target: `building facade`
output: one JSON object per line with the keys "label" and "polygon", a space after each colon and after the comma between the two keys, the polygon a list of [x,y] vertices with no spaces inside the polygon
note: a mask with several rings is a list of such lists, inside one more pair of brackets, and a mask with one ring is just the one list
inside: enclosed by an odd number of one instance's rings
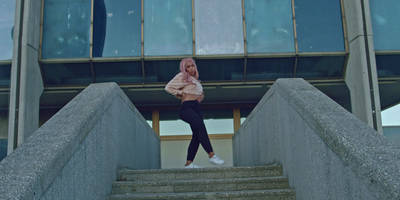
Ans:
{"label": "building facade", "polygon": [[330,97],[367,124],[382,134],[381,111],[400,102],[400,41],[396,38],[400,33],[399,11],[400,3],[395,0],[381,2],[377,0],[332,0],[326,1],[308,0],[101,0],[2,0],[0,4],[0,136],[2,148],[10,153],[27,138],[43,123],[91,83],[117,82],[123,90],[164,141],[189,140],[190,129],[178,119],[179,101],[164,91],[165,84],[178,73],[180,59],[193,56],[198,66],[206,97],[203,104],[205,121],[212,139],[229,139],[276,79],[281,78],[303,78]]}

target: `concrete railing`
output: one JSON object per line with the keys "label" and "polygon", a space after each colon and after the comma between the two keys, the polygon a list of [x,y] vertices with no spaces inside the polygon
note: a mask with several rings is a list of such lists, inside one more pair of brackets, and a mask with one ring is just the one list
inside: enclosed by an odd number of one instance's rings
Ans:
{"label": "concrete railing", "polygon": [[296,190],[296,199],[319,199],[361,199],[400,199],[400,148],[358,119],[335,102],[302,79],[278,79],[273,86],[266,94],[248,117],[241,127],[233,136],[233,154],[234,166],[252,166],[272,164],[282,164],[285,175],[289,178],[289,185]]}
{"label": "concrete railing", "polygon": [[12,153],[0,163],[0,199],[106,199],[111,190],[111,183],[116,180],[116,170],[122,168],[143,169],[160,168],[160,139],[151,128],[116,83],[91,84],[83,91],[49,120]]}

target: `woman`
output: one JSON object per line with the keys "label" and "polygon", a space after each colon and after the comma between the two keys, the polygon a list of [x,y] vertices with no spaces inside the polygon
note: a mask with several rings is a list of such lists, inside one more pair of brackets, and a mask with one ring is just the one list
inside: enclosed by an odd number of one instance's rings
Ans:
{"label": "woman", "polygon": [[194,159],[200,143],[203,146],[204,150],[208,153],[210,162],[219,165],[224,164],[224,161],[217,156],[213,151],[203,119],[201,112],[200,102],[204,99],[204,94],[203,89],[198,79],[199,75],[196,64],[192,58],[184,58],[180,64],[180,73],[178,74],[166,85],[165,90],[180,99],[182,99],[181,105],[179,113],[179,117],[190,125],[192,132],[192,139],[188,148],[187,160],[184,168],[201,168],[193,163]]}

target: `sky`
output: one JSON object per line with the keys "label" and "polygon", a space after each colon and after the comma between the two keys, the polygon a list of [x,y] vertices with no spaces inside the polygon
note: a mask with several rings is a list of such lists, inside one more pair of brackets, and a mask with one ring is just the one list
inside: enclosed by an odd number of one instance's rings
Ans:
{"label": "sky", "polygon": [[397,104],[397,105],[385,110],[381,112],[382,120],[382,125],[385,126],[400,126],[400,104]]}

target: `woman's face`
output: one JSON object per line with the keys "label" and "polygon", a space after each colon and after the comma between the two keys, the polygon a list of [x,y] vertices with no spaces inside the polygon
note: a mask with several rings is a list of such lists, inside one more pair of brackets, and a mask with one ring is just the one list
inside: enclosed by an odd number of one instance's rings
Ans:
{"label": "woman's face", "polygon": [[188,72],[190,76],[194,76],[196,72],[194,63],[192,62],[187,62],[185,68],[187,72]]}

